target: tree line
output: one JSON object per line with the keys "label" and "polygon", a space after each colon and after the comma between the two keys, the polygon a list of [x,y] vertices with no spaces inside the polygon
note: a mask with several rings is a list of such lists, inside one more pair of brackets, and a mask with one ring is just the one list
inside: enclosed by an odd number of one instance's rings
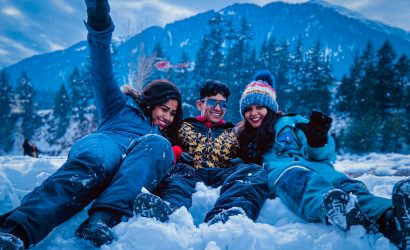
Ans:
{"label": "tree line", "polygon": [[[18,135],[28,139],[32,139],[38,129],[46,125],[47,141],[51,144],[55,143],[66,144],[63,142],[58,142],[65,134],[70,124],[75,123],[78,131],[84,131],[77,135],[70,135],[78,138],[89,132],[90,127],[96,128],[97,123],[97,118],[93,104],[93,97],[89,82],[89,74],[87,66],[80,69],[76,67],[71,74],[67,82],[62,84],[59,89],[54,95],[54,99],[51,116],[38,114],[40,113],[37,95],[45,94],[36,91],[33,87],[29,77],[24,71],[16,83],[14,90],[7,72],[3,69],[0,73],[0,100],[2,105],[0,107],[0,117],[1,121],[0,132],[0,152],[7,153],[13,149],[13,145]],[[92,117],[86,117],[87,115]]]}
{"label": "tree line", "polygon": [[[177,84],[183,94],[184,116],[196,115],[195,102],[198,96],[197,89],[206,79],[216,79],[228,84],[232,93],[229,99],[229,110],[225,119],[236,122],[241,119],[239,112],[239,100],[242,91],[252,78],[256,71],[263,69],[269,70],[276,78],[276,90],[280,110],[289,113],[296,113],[307,116],[314,109],[330,114],[335,118],[334,129],[339,151],[356,153],[375,152],[409,152],[410,138],[410,106],[409,102],[410,92],[410,65],[408,57],[404,53],[399,58],[388,40],[376,50],[370,40],[365,50],[357,52],[349,70],[339,83],[332,74],[331,56],[318,40],[311,48],[305,48],[300,36],[295,42],[276,39],[273,34],[267,35],[259,49],[255,47],[252,40],[255,35],[252,28],[245,18],[235,19],[216,14],[208,23],[208,31],[203,37],[194,59],[189,58],[188,54],[184,51],[177,63],[195,62],[195,68],[159,69],[153,65],[159,60],[170,58],[158,42],[150,55],[141,54],[135,63],[131,61],[127,83],[139,88],[156,78],[166,78]],[[88,68],[84,65],[79,69],[74,69],[67,84],[67,90],[64,83],[56,94],[53,107],[54,119],[49,129],[55,140],[62,137],[71,121],[83,121],[92,102],[92,96],[89,83]],[[23,80],[23,74],[17,85],[16,90],[12,91],[10,85],[5,84],[7,77],[3,71],[0,85],[2,102],[10,105],[3,105],[0,115],[8,118],[9,124],[2,126],[1,135],[11,135],[8,131],[19,121],[28,127],[23,129],[26,137],[32,135],[33,129],[28,121],[36,121],[33,101],[19,101],[20,105],[27,104],[27,110],[21,113],[11,112],[7,107],[17,106],[17,100],[28,100],[22,92],[20,85],[30,80]],[[113,57],[114,69],[121,66],[116,58],[117,50],[113,45]],[[0,146],[7,148],[8,142]],[[1,136],[0,140],[5,140],[5,136]],[[2,101],[6,96],[8,101]]]}

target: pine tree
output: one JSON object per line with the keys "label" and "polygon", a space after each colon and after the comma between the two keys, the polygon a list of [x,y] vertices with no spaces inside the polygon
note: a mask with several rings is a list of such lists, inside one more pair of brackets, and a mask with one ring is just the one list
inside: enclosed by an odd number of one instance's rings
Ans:
{"label": "pine tree", "polygon": [[193,74],[192,71],[188,71],[188,68],[191,61],[187,53],[184,50],[178,62],[182,67],[176,69],[171,76],[171,81],[177,85],[182,93],[183,111],[185,117],[190,117],[195,115],[197,111],[195,106],[195,102],[198,96],[197,89],[197,85],[193,78]]}
{"label": "pine tree", "polygon": [[403,124],[403,128],[402,128],[404,135],[403,137],[406,143],[410,146],[410,101],[409,103],[410,97],[410,61],[407,55],[403,54],[399,59],[395,67],[396,73],[396,81],[400,82],[403,88],[403,97],[401,101],[401,105],[403,116],[405,120]]}
{"label": "pine tree", "polygon": [[270,71],[273,75],[276,75],[276,72],[275,63],[276,47],[276,41],[275,37],[271,35],[266,39],[263,42],[260,50],[258,59],[257,64],[259,69],[262,69]]}
{"label": "pine tree", "polygon": [[14,128],[15,120],[11,113],[12,97],[12,90],[8,75],[4,69],[0,73],[0,104],[1,102],[0,111],[0,152],[2,151],[6,152],[10,151],[14,142],[13,134]]}
{"label": "pine tree", "polygon": [[320,46],[320,41],[317,41],[314,47],[309,50],[307,54],[307,59],[305,63],[306,80],[305,81],[302,88],[301,99],[303,103],[303,109],[300,113],[307,115],[314,109],[319,110],[326,113],[330,113],[330,101],[331,97],[330,88],[332,84],[333,79],[330,68],[330,64],[321,51]]}
{"label": "pine tree", "polygon": [[393,49],[390,43],[386,41],[377,53],[378,62],[376,68],[377,72],[377,76],[375,97],[378,101],[380,103],[380,107],[383,114],[389,113],[389,109],[399,108],[400,103],[400,99],[397,99],[401,92],[401,87],[394,83],[394,76],[395,72],[394,70],[396,54]]}
{"label": "pine tree", "polygon": [[395,72],[394,68],[396,55],[390,43],[387,40],[378,51],[377,56],[378,61],[376,66],[377,78],[374,91],[375,95],[374,97],[377,102],[380,112],[380,116],[385,118],[381,125],[382,142],[381,149],[384,152],[388,152],[397,147],[395,145],[397,142],[398,135],[401,131],[401,126],[399,126],[400,120],[395,114],[396,114],[400,105],[402,91],[394,80],[394,76]]}
{"label": "pine tree", "polygon": [[[231,41],[232,45],[227,54],[226,59],[224,63],[226,73],[228,73],[225,78],[230,87],[231,91],[231,95],[229,99],[229,106],[231,111],[226,115],[226,119],[235,122],[241,120],[238,112],[239,108],[239,104],[238,100],[240,99],[241,92],[245,87],[249,80],[249,68],[244,65],[251,63],[245,60],[250,58],[250,55],[248,53],[250,46],[249,42],[252,36],[250,32],[250,26],[248,22],[245,18],[242,18],[241,23],[240,29],[237,33],[236,38]],[[233,91],[235,90],[241,90],[239,91]]]}
{"label": "pine tree", "polygon": [[291,56],[289,50],[289,44],[287,41],[283,41],[279,47],[277,48],[275,60],[276,61],[275,66],[276,84],[275,88],[277,93],[279,106],[282,111],[288,112],[293,103],[298,100],[294,98],[295,88],[290,79],[291,67]]}
{"label": "pine tree", "polygon": [[356,119],[354,121],[346,130],[345,135],[341,138],[343,146],[349,149],[353,152],[356,153],[377,152],[379,150],[379,146],[380,137],[378,132],[379,130],[379,126],[381,122],[381,118],[377,114],[377,109],[371,109],[367,111],[363,110],[362,115]]}
{"label": "pine tree", "polygon": [[395,132],[391,139],[391,143],[390,147],[393,152],[402,152],[404,143],[410,144],[410,104],[409,100],[410,96],[410,61],[407,55],[403,54],[398,60],[394,67],[394,79],[392,83],[393,87],[396,88],[396,92],[394,96],[399,107],[394,107],[395,111],[392,116],[390,123],[390,127],[393,127],[393,131],[397,131]]}
{"label": "pine tree", "polygon": [[[291,100],[295,100],[290,103],[285,104],[284,110],[288,112],[300,113],[299,110],[303,107],[303,103],[301,103],[303,86],[305,82],[304,80],[305,78],[305,61],[302,41],[299,35],[294,51],[290,54],[291,59],[290,74],[290,82],[291,88],[295,90],[288,95],[292,96]],[[289,94],[284,94],[286,96]],[[280,95],[279,98],[280,99]]]}
{"label": "pine tree", "polygon": [[69,125],[70,117],[70,110],[71,112],[70,101],[69,96],[64,84],[62,84],[59,90],[56,94],[54,100],[53,115],[54,113],[54,126],[52,129],[54,133],[54,139],[58,139],[64,135]]}
{"label": "pine tree", "polygon": [[210,19],[208,23],[209,29],[209,33],[204,36],[201,42],[201,44],[196,57],[196,65],[195,72],[198,78],[197,81],[202,83],[205,79],[209,79],[220,80],[223,78],[223,56],[222,45],[224,41],[224,22],[221,14],[217,13],[214,17]]}
{"label": "pine tree", "polygon": [[26,73],[24,71],[19,79],[16,90],[18,106],[20,110],[20,112],[18,116],[21,121],[21,127],[23,135],[26,138],[31,139],[34,134],[35,130],[38,125],[37,117],[35,113],[35,106],[33,101],[34,99],[34,91],[31,83]]}
{"label": "pine tree", "polygon": [[81,74],[78,68],[75,67],[69,79],[69,86],[71,91],[70,96],[71,94],[71,98],[72,115],[76,121],[84,121],[85,117],[86,109],[89,104],[90,99],[92,95],[90,89],[91,91],[88,74]]}
{"label": "pine tree", "polygon": [[357,119],[361,117],[364,110],[370,110],[374,108],[378,109],[378,102],[375,97],[375,93],[376,71],[376,61],[375,54],[372,42],[369,41],[361,56],[359,60],[359,66],[356,74],[354,80],[355,89],[356,91],[352,93],[351,111],[350,111],[353,119]]}
{"label": "pine tree", "polygon": [[354,106],[357,101],[355,96],[358,88],[358,84],[361,80],[360,72],[361,68],[361,64],[359,56],[356,54],[353,64],[350,68],[350,74],[343,76],[341,83],[338,88],[336,96],[335,107],[336,110],[350,117],[354,109],[359,108]]}

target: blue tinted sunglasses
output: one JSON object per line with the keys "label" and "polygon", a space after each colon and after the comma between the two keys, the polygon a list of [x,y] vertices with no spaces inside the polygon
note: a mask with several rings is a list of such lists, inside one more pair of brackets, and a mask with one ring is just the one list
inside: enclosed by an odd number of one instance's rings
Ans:
{"label": "blue tinted sunglasses", "polygon": [[227,101],[222,100],[208,99],[202,99],[201,102],[206,102],[207,106],[211,108],[216,108],[216,107],[219,103],[220,108],[226,110],[227,108]]}

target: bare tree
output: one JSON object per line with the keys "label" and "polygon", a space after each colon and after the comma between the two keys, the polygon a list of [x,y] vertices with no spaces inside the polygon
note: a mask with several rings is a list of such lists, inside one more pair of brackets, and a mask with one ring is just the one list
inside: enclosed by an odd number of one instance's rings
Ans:
{"label": "bare tree", "polygon": [[142,43],[139,48],[140,53],[139,54],[137,58],[137,70],[135,70],[135,64],[131,62],[129,66],[129,79],[130,85],[134,88],[138,90],[142,89],[144,84],[146,81],[151,75],[153,71],[153,64],[155,60],[155,54],[151,57],[147,56],[144,51],[144,44]]}

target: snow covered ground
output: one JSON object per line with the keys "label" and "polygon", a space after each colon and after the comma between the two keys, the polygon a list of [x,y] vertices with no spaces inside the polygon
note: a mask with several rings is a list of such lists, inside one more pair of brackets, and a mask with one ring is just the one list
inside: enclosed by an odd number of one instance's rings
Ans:
{"label": "snow covered ground", "polygon": [[[336,249],[344,250],[349,249],[397,249],[388,240],[380,235],[366,235],[364,229],[355,225],[350,231],[345,233],[332,226],[304,222],[286,208],[279,199],[265,201],[261,214],[256,223],[242,216],[233,217],[225,224],[220,223],[210,226],[201,223],[207,210],[211,208],[219,193],[219,189],[206,188],[202,183],[198,183],[193,199],[193,205],[189,211],[183,208],[172,214],[168,223],[163,223],[145,218],[132,218],[127,222],[120,223],[115,229],[118,239],[109,246],[103,246],[102,249],[202,249],[210,250],[225,249]],[[0,213],[6,212],[19,204],[22,197],[56,170],[65,161],[65,157],[57,157],[37,159],[19,156],[0,157]],[[390,197],[394,183],[410,175],[410,155],[388,154],[370,154],[364,157],[349,155],[339,156],[336,166],[338,170],[342,171],[364,182],[372,193],[384,197]],[[86,211],[82,212],[58,227],[44,240],[32,249],[92,249],[93,247],[75,237],[75,231],[77,227],[86,217]]]}

